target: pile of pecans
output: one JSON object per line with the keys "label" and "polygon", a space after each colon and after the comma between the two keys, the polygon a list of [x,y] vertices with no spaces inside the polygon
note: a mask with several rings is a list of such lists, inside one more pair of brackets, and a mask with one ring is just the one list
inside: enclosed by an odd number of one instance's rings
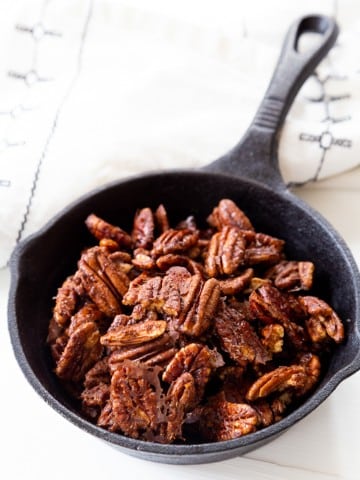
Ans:
{"label": "pile of pecans", "polygon": [[208,228],[200,229],[192,216],[171,228],[165,207],[161,205],[154,212],[148,207],[136,212],[131,235],[92,214],[86,219],[86,226],[99,243],[82,252],[76,273],[65,280],[57,293],[47,340],[55,363],[55,373],[80,403],[83,414],[101,427],[133,438],[164,443],[191,443],[221,441],[237,438],[278,421],[310,394],[320,379],[324,362],[334,346],[344,340],[344,326],[334,310],[321,299],[305,294],[312,288],[314,267],[312,262],[286,260],[283,240],[256,231],[245,214],[232,200],[222,199],[207,218]]}

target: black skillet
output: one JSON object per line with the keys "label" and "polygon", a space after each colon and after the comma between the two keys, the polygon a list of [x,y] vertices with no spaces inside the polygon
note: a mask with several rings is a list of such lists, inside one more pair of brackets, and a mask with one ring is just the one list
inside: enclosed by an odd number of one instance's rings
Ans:
{"label": "black skillet", "polygon": [[[119,181],[89,194],[67,207],[39,232],[19,244],[12,255],[11,264],[12,279],[8,312],[10,333],[16,357],[29,382],[45,401],[66,418],[84,430],[135,456],[154,461],[183,464],[216,461],[242,454],[271,440],[308,414],[327,398],[340,382],[360,368],[360,336],[359,332],[360,312],[360,276],[352,255],[344,242],[324,218],[288,191],[279,173],[277,156],[278,136],[286,114],[298,90],[336,40],[338,29],[333,19],[321,16],[307,16],[297,21],[290,29],[272,80],[253,122],[241,142],[223,157],[199,171],[188,170],[154,173]],[[44,344],[53,303],[53,297],[64,278],[74,271],[79,254],[83,247],[91,242],[83,220],[92,212],[124,228],[131,228],[131,220],[138,207],[149,206],[155,208],[161,203],[165,205],[173,222],[191,215],[205,219],[220,198],[232,198],[251,218],[257,230],[282,238],[286,241],[288,258],[312,260],[316,266],[317,294],[326,299],[346,322],[347,341],[337,348],[317,389],[302,405],[282,420],[264,429],[235,440],[208,444],[178,445],[162,445],[130,439],[104,430],[90,423],[80,415],[73,402],[60,386],[52,371],[52,362]],[[307,32],[321,33],[321,41],[314,50],[300,53],[297,48],[300,36]]]}

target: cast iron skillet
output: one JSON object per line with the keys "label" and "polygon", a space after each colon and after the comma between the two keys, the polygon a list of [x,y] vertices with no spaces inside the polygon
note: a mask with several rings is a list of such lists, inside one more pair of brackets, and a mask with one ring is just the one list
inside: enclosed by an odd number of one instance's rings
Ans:
{"label": "cast iron skillet", "polygon": [[[279,173],[277,155],[278,135],[286,114],[299,88],[335,42],[339,30],[334,20],[321,16],[307,16],[297,21],[290,29],[272,80],[253,122],[241,142],[226,155],[199,171],[188,170],[154,173],[119,181],[91,193],[66,208],[39,232],[19,244],[12,255],[11,263],[12,281],[8,308],[9,328],[16,357],[27,379],[44,400],[66,418],[84,430],[135,456],[154,461],[183,464],[216,461],[242,454],[267,442],[307,415],[326,399],[342,380],[360,368],[360,336],[359,332],[360,312],[360,276],[352,256],[344,242],[324,218],[288,191]],[[75,270],[76,262],[83,247],[91,242],[83,220],[92,212],[124,228],[130,228],[134,212],[139,207],[149,206],[155,209],[161,202],[165,205],[173,223],[191,214],[205,219],[220,198],[232,198],[249,216],[257,230],[282,238],[286,241],[288,258],[312,260],[316,266],[316,283],[319,287],[315,293],[326,299],[346,322],[347,341],[337,348],[317,389],[301,406],[282,420],[264,429],[235,440],[197,445],[162,445],[130,439],[118,434],[108,432],[90,423],[80,415],[73,402],[61,387],[52,370],[53,366],[45,344],[53,303],[53,297],[64,278]],[[301,53],[297,50],[299,37],[308,31],[321,33],[321,42],[314,50]]]}

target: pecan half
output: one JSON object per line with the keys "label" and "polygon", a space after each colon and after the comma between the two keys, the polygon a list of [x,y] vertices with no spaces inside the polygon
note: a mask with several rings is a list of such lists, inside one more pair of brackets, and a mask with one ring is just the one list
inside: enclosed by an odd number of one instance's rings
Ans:
{"label": "pecan half", "polygon": [[277,288],[289,291],[308,290],[312,287],[314,270],[314,265],[312,262],[290,261],[283,260],[266,272],[265,277],[272,280]]}
{"label": "pecan half", "polygon": [[199,263],[193,260],[187,256],[178,254],[169,254],[158,257],[156,261],[156,265],[161,271],[165,271],[169,269],[174,266],[180,266],[184,267],[192,274],[198,274],[204,277],[204,267]]}
{"label": "pecan half", "polygon": [[224,441],[234,439],[255,431],[259,421],[258,415],[255,409],[246,403],[233,403],[226,400],[221,395],[210,400],[206,406],[202,409],[199,425],[199,429],[202,437],[205,441]]}
{"label": "pecan half", "polygon": [[96,423],[99,427],[105,428],[111,432],[116,432],[120,430],[120,429],[116,423],[115,420],[113,413],[111,400],[109,399],[105,404],[101,411]]}
{"label": "pecan half", "polygon": [[99,384],[105,384],[109,385],[111,378],[110,374],[108,361],[108,357],[105,357],[95,363],[93,367],[89,369],[85,375],[84,384],[84,388],[91,388]]}
{"label": "pecan half", "polygon": [[261,330],[261,342],[269,352],[273,353],[277,353],[281,352],[283,348],[284,328],[282,325],[274,323],[275,324],[271,324],[264,326]]}
{"label": "pecan half", "polygon": [[89,297],[105,315],[111,317],[121,312],[120,300],[122,294],[126,291],[129,280],[125,273],[120,269],[118,269],[106,255],[102,247],[95,247],[84,252],[79,261],[77,274],[81,281],[83,287]]}
{"label": "pecan half", "polygon": [[289,366],[281,366],[263,375],[252,384],[246,395],[247,400],[252,401],[266,397],[275,392],[281,392],[289,388],[301,390],[307,382],[307,376],[305,368],[301,365],[293,365]]}
{"label": "pecan half", "polygon": [[151,256],[149,251],[144,249],[145,248],[137,248],[134,252],[134,257],[132,260],[132,264],[137,268],[141,270],[153,270],[155,267],[155,262],[153,258]]}
{"label": "pecan half", "polygon": [[170,383],[174,381],[178,378],[185,372],[191,373],[193,377],[198,399],[199,401],[203,394],[206,385],[209,380],[211,373],[218,367],[224,364],[221,356],[218,352],[211,350],[206,346],[201,344],[191,343],[180,349],[167,366],[162,375],[163,381]]}
{"label": "pecan half", "polygon": [[224,226],[221,231],[212,236],[205,261],[205,268],[206,272],[210,277],[214,277],[225,274],[230,275],[234,273],[239,266],[243,263],[245,252],[245,240],[240,231],[237,227]]}
{"label": "pecan half", "polygon": [[169,334],[165,333],[160,337],[138,346],[131,346],[118,348],[112,352],[109,358],[109,366],[111,371],[114,372],[120,363],[127,359],[140,361],[149,366],[157,365],[162,366],[166,366],[176,353],[177,349],[175,346],[175,341]]}
{"label": "pecan half", "polygon": [[239,275],[222,280],[219,280],[219,283],[221,291],[224,295],[232,295],[237,294],[243,291],[251,281],[254,271],[252,268],[249,268]]}
{"label": "pecan half", "polygon": [[87,371],[99,360],[103,352],[103,348],[100,343],[100,334],[95,322],[87,322],[79,326],[70,337],[68,342],[56,366],[56,373],[61,379],[68,380],[75,382],[81,381],[84,377]]}
{"label": "pecan half", "polygon": [[123,299],[124,305],[134,305],[139,304],[146,309],[151,309],[171,315],[178,315],[181,310],[182,297],[187,293],[191,279],[191,275],[184,267],[171,267],[166,273],[165,277],[153,276],[143,273],[131,282],[128,290]]}
{"label": "pecan half", "polygon": [[82,402],[82,409],[88,416],[93,418],[97,417],[100,413],[101,409],[103,409],[110,396],[110,388],[108,384],[101,383],[89,388],[85,388],[82,392],[80,397]]}
{"label": "pecan half", "polygon": [[166,321],[160,320],[146,320],[148,321],[141,322],[131,325],[124,326],[120,325],[117,329],[113,329],[101,337],[100,341],[102,345],[113,347],[130,346],[139,345],[150,341],[161,336],[165,332],[167,324]]}
{"label": "pecan half", "polygon": [[270,360],[270,356],[266,349],[261,342],[254,329],[241,313],[233,308],[227,306],[223,303],[221,307],[218,311],[215,320],[215,331],[220,341],[222,347],[234,361],[241,365],[247,362],[261,363],[265,363]]}
{"label": "pecan half", "polygon": [[244,262],[247,265],[254,265],[262,263],[267,263],[272,264],[278,262],[282,259],[282,253],[284,245],[284,241],[275,237],[261,233],[250,234],[253,232],[247,232],[247,236],[244,231],[244,235],[248,237],[248,242],[245,253]]}
{"label": "pecan half", "polygon": [[133,438],[144,438],[157,430],[159,423],[163,420],[161,412],[163,408],[164,401],[156,367],[147,367],[137,362],[136,363],[126,359],[113,374],[111,382],[110,396],[112,405],[112,410],[114,421],[123,433]]}
{"label": "pecan half", "polygon": [[155,211],[154,215],[156,223],[157,226],[161,234],[162,233],[163,233],[170,228],[169,226],[169,222],[166,210],[163,204],[160,204]]}
{"label": "pecan half", "polygon": [[344,326],[340,319],[334,310],[325,302],[316,297],[310,296],[299,297],[299,300],[303,306],[308,316],[306,323],[306,327],[310,337],[315,344],[330,339],[337,343],[341,343],[345,338]]}
{"label": "pecan half", "polygon": [[208,216],[207,220],[210,225],[220,230],[225,226],[234,226],[244,230],[253,230],[253,227],[249,219],[245,214],[232,200],[228,199],[223,199],[219,202],[218,206],[213,209],[212,213]]}
{"label": "pecan half", "polygon": [[175,253],[184,252],[196,244],[199,237],[199,232],[186,229],[178,230],[172,229],[168,229],[155,240],[153,245],[152,254],[157,257],[163,255],[171,253]]}
{"label": "pecan half", "polygon": [[181,331],[190,336],[199,336],[205,332],[210,326],[213,321],[214,317],[220,298],[220,287],[217,281],[213,278],[203,282],[199,275],[194,275],[191,282],[188,293],[184,300],[184,305],[179,318],[180,327]]}
{"label": "pecan half", "polygon": [[57,295],[55,300],[55,304],[53,312],[53,317],[56,323],[61,327],[66,326],[75,311],[78,298],[78,295],[76,290],[78,281],[75,276],[71,276],[66,279],[62,285],[58,290]]}
{"label": "pecan half", "polygon": [[296,349],[300,350],[304,350],[306,346],[307,338],[305,330],[302,326],[291,320],[304,319],[304,311],[303,307],[297,298],[288,294],[282,293],[276,288],[270,285],[264,285],[251,293],[249,297],[249,304],[252,315],[257,318],[266,323],[279,323],[285,328],[286,336]]}
{"label": "pecan half", "polygon": [[132,241],[130,235],[120,228],[109,223],[94,214],[90,214],[85,221],[87,227],[91,233],[97,240],[108,239],[112,239],[117,243],[119,247],[123,246],[127,247],[131,247]]}
{"label": "pecan half", "polygon": [[132,233],[131,232],[132,241],[136,248],[150,249],[154,240],[154,231],[155,227],[154,218],[153,214],[150,208],[144,208],[137,211],[135,215]]}
{"label": "pecan half", "polygon": [[194,379],[192,375],[186,372],[184,372],[172,383],[166,395],[167,413],[167,417],[166,421],[162,426],[159,438],[161,442],[170,443],[177,439],[182,439],[182,428],[184,421],[186,412],[193,408],[196,400],[196,391]]}
{"label": "pecan half", "polygon": [[89,322],[93,322],[99,325],[99,324],[103,318],[103,315],[95,304],[89,303],[86,304],[73,315],[67,332],[70,337],[75,330],[76,330],[79,325]]}

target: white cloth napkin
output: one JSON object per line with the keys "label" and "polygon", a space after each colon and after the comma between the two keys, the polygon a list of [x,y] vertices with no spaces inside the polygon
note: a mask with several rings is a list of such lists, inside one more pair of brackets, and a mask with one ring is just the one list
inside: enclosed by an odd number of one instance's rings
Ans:
{"label": "white cloth napkin", "polygon": [[258,0],[244,1],[229,0],[168,2],[164,0],[106,0],[2,0],[0,10],[0,266],[5,266],[16,242],[39,228],[66,204],[92,188],[121,177],[155,169],[200,167],[222,155],[236,143],[249,124],[265,90],[280,51],[283,38],[290,23],[300,15],[313,12],[335,15],[342,28],[338,43],[300,92],[288,116],[282,133],[279,156],[282,173],[286,182],[304,183],[321,179],[359,165],[360,113],[359,3],[355,0],[290,2]]}

